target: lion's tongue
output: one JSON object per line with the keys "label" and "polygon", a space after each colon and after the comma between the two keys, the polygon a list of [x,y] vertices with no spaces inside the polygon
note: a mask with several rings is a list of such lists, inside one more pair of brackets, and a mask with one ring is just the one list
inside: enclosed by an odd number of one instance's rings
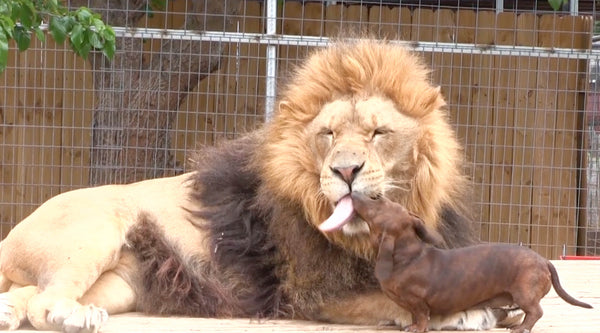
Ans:
{"label": "lion's tongue", "polygon": [[349,221],[354,215],[354,210],[351,196],[347,195],[340,200],[337,204],[331,216],[321,224],[320,223],[319,229],[323,231],[332,231],[340,228]]}

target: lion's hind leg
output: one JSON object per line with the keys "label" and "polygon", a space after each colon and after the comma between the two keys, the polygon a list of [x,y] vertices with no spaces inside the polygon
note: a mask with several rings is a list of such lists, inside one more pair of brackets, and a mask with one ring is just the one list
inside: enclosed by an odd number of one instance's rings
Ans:
{"label": "lion's hind leg", "polygon": [[[67,265],[54,265],[52,273],[39,278],[40,285],[37,289],[37,293],[31,297],[27,305],[27,317],[32,325],[39,330],[61,330],[65,332],[97,332],[108,319],[108,313],[105,309],[92,304],[82,304],[80,300],[84,302],[90,293],[102,286],[115,284],[106,283],[113,274],[115,267],[120,267],[118,263],[113,265],[108,258],[120,257],[120,252],[117,256],[98,255],[92,259],[85,256],[76,257],[71,255],[71,262]],[[108,288],[101,288],[107,293],[119,292],[122,290],[112,290]],[[86,251],[90,253],[100,254],[100,251]],[[91,296],[91,301],[96,300]]]}
{"label": "lion's hind leg", "polygon": [[123,251],[118,265],[114,269],[104,272],[79,300],[82,305],[93,305],[98,306],[106,310],[110,314],[124,313],[136,310],[137,297],[136,290],[136,286],[139,285],[139,277],[137,273],[139,269],[137,261],[134,255],[129,251]]}
{"label": "lion's hind leg", "polygon": [[108,313],[120,313],[135,310],[136,296],[133,285],[136,281],[135,271],[137,270],[137,263],[133,255],[127,251],[123,251],[118,264],[115,268],[104,272],[85,292],[82,297],[77,297],[81,292],[81,288],[77,288],[76,283],[66,283],[64,279],[59,279],[52,285],[46,286],[42,292],[32,297],[27,310],[28,319],[37,329],[61,329],[66,332],[97,332],[108,319]]}
{"label": "lion's hind leg", "polygon": [[74,241],[72,237],[64,237],[71,240],[71,244],[59,246],[53,243],[46,246],[48,252],[59,254],[59,258],[51,258],[37,277],[38,288],[36,294],[32,296],[27,305],[27,317],[32,325],[39,330],[61,330],[67,332],[97,332],[101,326],[108,318],[108,314],[106,310],[91,304],[83,305],[78,301],[96,284],[103,273],[110,271],[117,266],[122,252],[120,248],[122,244],[115,235],[105,234],[101,237],[90,237],[89,232],[86,239]]}

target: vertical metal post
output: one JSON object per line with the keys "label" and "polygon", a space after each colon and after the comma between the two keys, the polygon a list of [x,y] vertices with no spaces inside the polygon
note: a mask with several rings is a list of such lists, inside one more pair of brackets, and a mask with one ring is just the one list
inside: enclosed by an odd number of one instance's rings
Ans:
{"label": "vertical metal post", "polygon": [[578,14],[578,0],[570,0],[569,3],[569,5],[570,15],[575,16],[579,15]]}
{"label": "vertical metal post", "polygon": [[[265,121],[271,120],[273,116],[275,106],[276,92],[277,59],[277,45],[268,44],[266,52],[266,85],[265,108]],[[277,0],[266,0],[266,35],[276,35],[277,8]]]}
{"label": "vertical metal post", "polygon": [[500,13],[504,11],[504,0],[496,0],[496,13]]}

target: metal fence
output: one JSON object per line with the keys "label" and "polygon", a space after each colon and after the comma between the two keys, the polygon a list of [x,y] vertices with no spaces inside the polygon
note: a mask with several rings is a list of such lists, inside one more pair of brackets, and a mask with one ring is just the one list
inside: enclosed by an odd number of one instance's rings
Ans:
{"label": "metal fence", "polygon": [[118,51],[112,63],[93,53],[88,61],[76,58],[66,47],[39,43],[25,53],[11,52],[11,62],[0,78],[0,155],[0,231],[4,234],[43,201],[66,190],[97,184],[126,182],[186,171],[186,157],[193,150],[256,128],[270,115],[278,81],[313,48],[326,45],[331,37],[352,30],[401,42],[421,53],[433,68],[432,80],[440,84],[449,104],[449,113],[472,167],[468,171],[476,185],[481,239],[488,241],[522,243],[553,259],[565,250],[567,254],[598,254],[600,182],[599,105],[596,101],[596,64],[600,59],[600,53],[592,49],[592,31],[596,14],[595,1],[573,1],[561,11],[553,12],[545,1],[459,1],[417,1],[240,1],[170,0],[164,9],[152,8],[147,1],[71,0],[73,6],[85,5],[100,12],[119,35]]}

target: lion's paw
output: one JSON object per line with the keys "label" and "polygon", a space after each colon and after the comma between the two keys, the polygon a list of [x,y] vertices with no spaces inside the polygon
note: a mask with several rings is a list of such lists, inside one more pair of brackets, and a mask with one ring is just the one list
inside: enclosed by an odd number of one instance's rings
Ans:
{"label": "lion's paw", "polygon": [[108,319],[108,314],[106,310],[91,305],[87,305],[80,308],[63,321],[63,331],[68,333],[85,332],[96,333],[100,328]]}
{"label": "lion's paw", "polygon": [[519,308],[497,308],[491,310],[498,319],[497,327],[506,328],[511,329],[521,325],[525,315],[523,311]]}
{"label": "lion's paw", "polygon": [[382,320],[377,323],[377,327],[383,328],[395,326],[401,326],[401,324],[399,324],[394,320]]}
{"label": "lion's paw", "polygon": [[22,322],[15,312],[14,305],[10,301],[7,296],[7,294],[0,294],[0,330],[14,330],[18,328]]}
{"label": "lion's paw", "polygon": [[60,306],[56,307],[48,315],[48,321],[55,324],[62,324],[62,330],[67,333],[97,333],[101,327],[108,319],[108,314],[106,310],[92,305],[78,306],[74,310],[67,312],[63,311]]}

